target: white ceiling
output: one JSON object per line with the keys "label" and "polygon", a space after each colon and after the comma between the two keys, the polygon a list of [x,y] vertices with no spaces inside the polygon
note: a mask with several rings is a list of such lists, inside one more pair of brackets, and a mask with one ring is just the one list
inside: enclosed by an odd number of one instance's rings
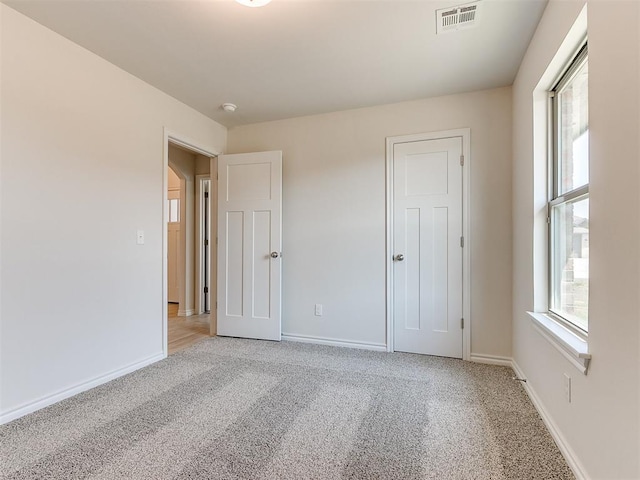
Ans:
{"label": "white ceiling", "polygon": [[[237,125],[511,85],[547,0],[482,0],[479,21],[473,29],[435,36],[435,9],[462,4],[466,1],[406,0],[274,0],[263,8],[246,8],[232,0],[4,0],[5,3],[228,127]],[[225,102],[237,103],[239,109],[233,114],[222,111],[220,105]]]}

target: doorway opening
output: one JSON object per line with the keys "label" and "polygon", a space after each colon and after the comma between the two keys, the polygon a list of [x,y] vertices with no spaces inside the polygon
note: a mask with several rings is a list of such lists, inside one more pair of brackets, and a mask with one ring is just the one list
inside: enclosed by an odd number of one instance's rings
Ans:
{"label": "doorway opening", "polygon": [[215,206],[214,202],[216,182],[210,180],[216,176],[216,153],[209,149],[197,146],[165,131],[165,149],[163,203],[163,221],[164,227],[163,248],[163,348],[165,356],[181,350],[216,333],[215,311],[210,306],[215,303],[215,290],[211,285],[215,264],[214,257],[215,245],[211,245],[210,238],[215,238]]}

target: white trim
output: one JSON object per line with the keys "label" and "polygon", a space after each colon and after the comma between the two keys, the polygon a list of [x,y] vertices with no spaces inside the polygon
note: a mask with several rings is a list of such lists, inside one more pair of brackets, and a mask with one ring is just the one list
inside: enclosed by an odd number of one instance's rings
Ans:
{"label": "white trim", "polygon": [[470,361],[477,363],[492,365],[504,366],[511,367],[513,359],[509,357],[478,354],[472,353],[469,358]]}
{"label": "white trim", "polygon": [[[183,135],[173,132],[166,127],[163,127],[163,159],[162,168],[163,173],[162,196],[162,279],[162,323],[163,327],[162,342],[163,354],[166,358],[168,354],[168,325],[167,296],[167,248],[168,240],[167,229],[168,215],[167,206],[169,157],[169,143],[181,146],[195,152],[211,158],[216,157],[220,154],[216,149],[205,146],[200,146],[194,141]],[[214,319],[212,315],[210,322],[212,322],[210,328],[213,328]]]}
{"label": "white trim", "polygon": [[211,157],[210,162],[210,183],[209,187],[210,203],[210,229],[209,233],[210,243],[210,260],[209,270],[210,276],[209,280],[210,296],[210,335],[214,337],[217,333],[217,263],[218,250],[217,248],[218,238],[218,184],[218,157]]}
{"label": "white trim", "polygon": [[195,315],[197,314],[197,310],[195,309],[187,309],[185,310],[178,310],[177,315],[179,317],[185,317]]}
{"label": "white trim", "polygon": [[471,207],[471,181],[470,183],[471,153],[470,145],[471,139],[471,132],[470,128],[453,131],[461,133],[463,144],[463,153],[465,161],[463,167],[463,234],[465,241],[463,251],[463,317],[465,320],[465,328],[463,332],[463,360],[469,360],[471,355],[471,330],[472,326],[471,309],[471,250],[472,238],[470,225]]}
{"label": "white trim", "polygon": [[386,276],[385,280],[386,294],[386,352],[393,352],[395,339],[394,340],[393,303],[393,278],[392,274],[393,270],[392,266],[393,258],[393,243],[392,239],[393,233],[393,204],[392,200],[393,194],[393,149],[395,142],[393,137],[386,137],[386,183],[385,187],[386,199],[386,221],[385,230],[386,236],[385,240],[386,254]]}
{"label": "white trim", "polygon": [[[551,416],[545,408],[542,402],[529,382],[521,382],[530,399],[546,426],[577,480],[585,480],[589,478],[584,467],[571,447],[559,428],[554,421]],[[518,378],[526,379],[524,373],[514,359],[512,362],[512,368]]]}
{"label": "white trim", "polygon": [[202,193],[202,175],[196,175],[194,179],[195,187],[195,210],[194,214],[195,222],[195,238],[196,246],[194,254],[195,255],[194,270],[195,277],[194,286],[195,301],[194,308],[197,314],[204,314],[202,298],[203,291],[202,272],[203,270],[201,265],[203,252],[202,243],[202,237],[203,233],[201,213],[202,209],[202,201],[201,197]]}
{"label": "white trim", "polygon": [[526,312],[533,319],[533,324],[537,331],[573,365],[582,373],[586,375],[591,358],[591,354],[588,353],[588,345],[587,341],[570,331],[548,315],[543,313]]}
{"label": "white trim", "polygon": [[200,174],[195,176],[196,203],[195,208],[195,224],[196,232],[195,236],[197,244],[195,251],[195,310],[196,314],[204,314],[204,270],[202,266],[205,248],[204,243],[205,234],[204,229],[204,214],[203,209],[204,201],[204,182],[211,179],[210,174]]}
{"label": "white trim", "polygon": [[386,137],[386,251],[387,256],[386,273],[386,350],[390,352],[394,351],[392,294],[393,276],[392,228],[393,224],[393,148],[395,144],[402,143],[458,137],[462,138],[462,153],[464,157],[463,174],[463,235],[464,239],[463,258],[463,317],[466,321],[462,336],[463,344],[462,360],[471,360],[471,328],[472,324],[471,311],[471,284],[470,280],[471,262],[471,231],[470,227],[471,197],[470,171],[471,161],[470,143],[471,139],[471,132],[470,128],[457,129],[410,135]]}
{"label": "white trim", "polygon": [[164,129],[165,137],[171,141],[174,145],[177,145],[193,152],[208,157],[219,156],[222,152],[214,148],[207,146],[202,146],[195,141],[183,135],[170,130],[165,127]]}
{"label": "white trim", "polygon": [[160,353],[103,375],[70,388],[46,396],[39,399],[8,411],[0,413],[0,425],[4,424],[51,405],[103,384],[166,358],[165,353]]}
{"label": "white trim", "polygon": [[285,341],[290,341],[303,343],[307,343],[331,346],[380,351],[384,352],[388,349],[385,344],[362,342],[355,342],[341,339],[317,337],[312,336],[288,334],[289,333],[282,333],[281,339]]}

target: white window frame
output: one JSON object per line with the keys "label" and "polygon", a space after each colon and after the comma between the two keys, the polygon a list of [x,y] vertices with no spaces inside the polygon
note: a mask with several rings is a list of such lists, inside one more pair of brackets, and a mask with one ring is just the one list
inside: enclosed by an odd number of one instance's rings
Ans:
{"label": "white window frame", "polygon": [[534,179],[534,211],[533,225],[534,229],[533,260],[534,289],[533,306],[534,310],[526,312],[531,319],[531,327],[581,373],[587,375],[592,356],[589,352],[588,338],[584,333],[580,334],[577,329],[569,329],[568,324],[549,312],[549,298],[550,290],[549,263],[548,204],[551,199],[553,180],[552,160],[553,148],[550,136],[553,123],[552,104],[549,93],[557,84],[582,48],[587,42],[587,9],[586,4],[547,66],[533,92],[533,103],[534,129],[533,133]]}
{"label": "white window frame", "polygon": [[588,53],[587,42],[585,41],[564,70],[549,92],[550,105],[549,140],[550,151],[549,156],[549,198],[547,210],[548,242],[548,315],[586,343],[588,328],[584,329],[564,316],[558,311],[554,309],[554,297],[557,293],[554,288],[554,270],[553,266],[554,252],[554,245],[552,209],[559,205],[572,203],[589,198],[589,183],[580,186],[572,190],[565,192],[560,191],[560,178],[559,172],[561,168],[559,146],[560,139],[559,128],[559,107],[556,94],[572,81],[575,75],[588,59]]}

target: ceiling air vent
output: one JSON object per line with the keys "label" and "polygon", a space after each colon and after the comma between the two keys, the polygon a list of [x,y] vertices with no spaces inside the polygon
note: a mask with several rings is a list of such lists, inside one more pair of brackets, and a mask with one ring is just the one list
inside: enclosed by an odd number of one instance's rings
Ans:
{"label": "ceiling air vent", "polygon": [[479,2],[475,2],[453,7],[437,10],[436,13],[437,28],[436,33],[439,34],[452,32],[472,27],[476,25],[478,19],[479,7]]}

